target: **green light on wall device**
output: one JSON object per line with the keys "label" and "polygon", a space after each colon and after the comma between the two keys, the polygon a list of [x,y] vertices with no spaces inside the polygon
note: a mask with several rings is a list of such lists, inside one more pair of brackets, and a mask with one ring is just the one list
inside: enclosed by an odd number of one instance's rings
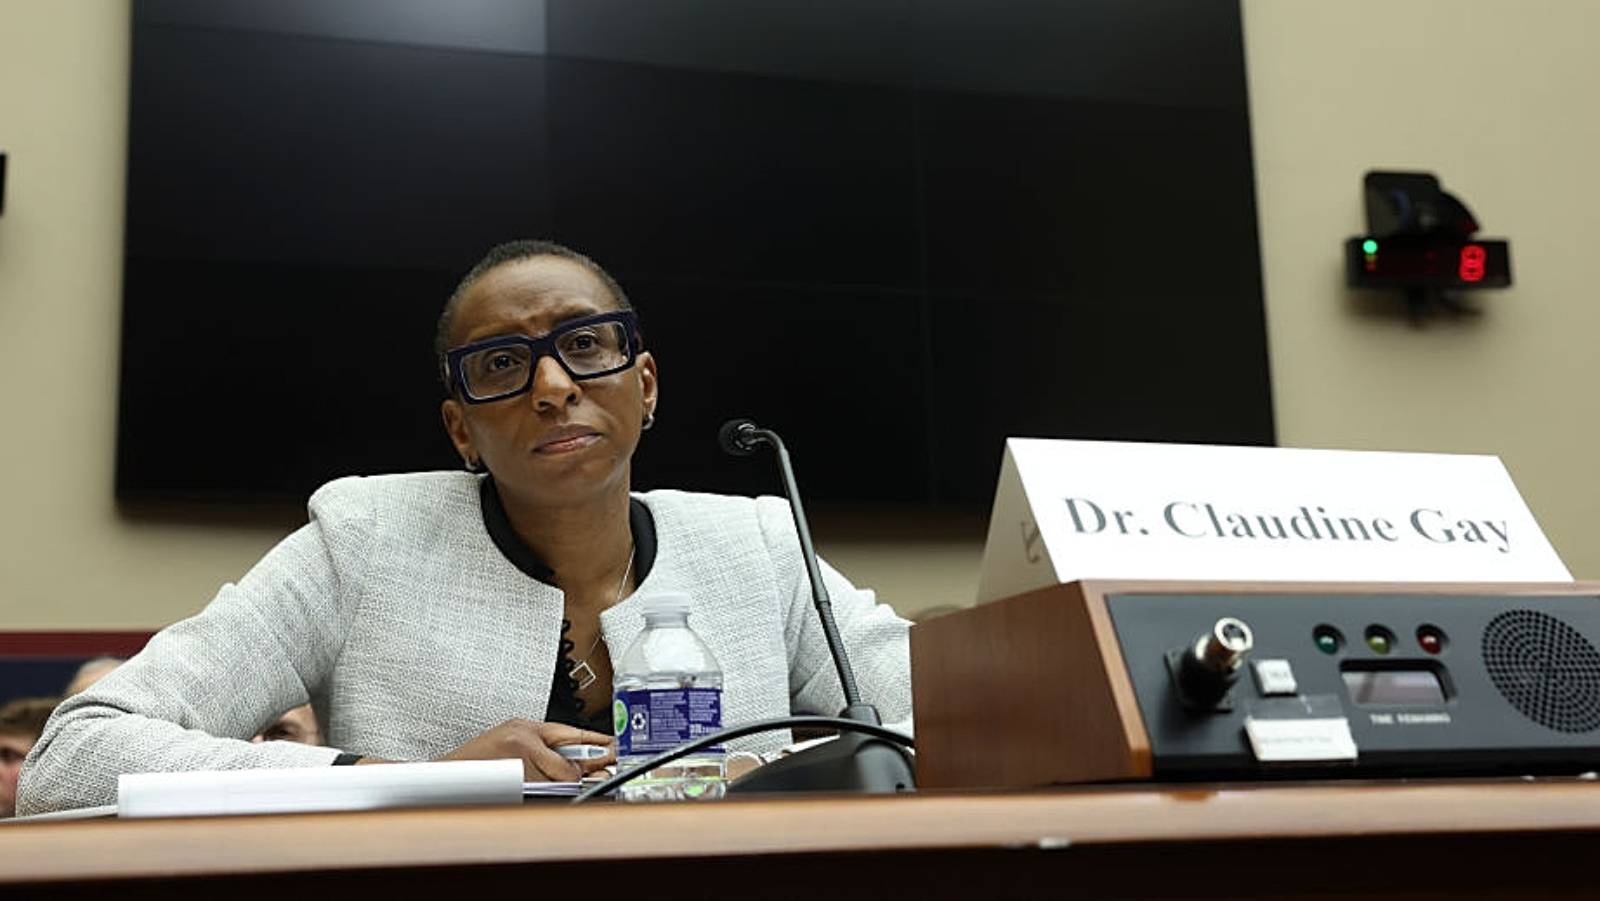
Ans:
{"label": "green light on wall device", "polygon": [[1357,289],[1396,290],[1403,295],[1412,321],[1419,322],[1438,308],[1453,313],[1477,312],[1457,298],[1457,292],[1510,287],[1512,282],[1508,241],[1478,238],[1479,224],[1460,199],[1443,190],[1437,177],[1427,172],[1368,171],[1363,179],[1367,233],[1351,237],[1345,243],[1347,285]]}

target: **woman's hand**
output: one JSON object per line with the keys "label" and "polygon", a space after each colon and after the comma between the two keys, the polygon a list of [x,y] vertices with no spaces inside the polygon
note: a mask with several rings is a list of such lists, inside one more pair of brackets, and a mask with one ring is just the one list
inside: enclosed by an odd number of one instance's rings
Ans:
{"label": "woman's hand", "polygon": [[[439,760],[522,759],[524,766],[524,776],[527,781],[576,781],[586,774],[616,762],[614,737],[557,723],[546,723],[523,720],[510,720],[486,731],[444,756]],[[593,760],[573,761],[562,757],[554,748],[572,744],[588,744],[601,745],[611,749],[611,753]]]}

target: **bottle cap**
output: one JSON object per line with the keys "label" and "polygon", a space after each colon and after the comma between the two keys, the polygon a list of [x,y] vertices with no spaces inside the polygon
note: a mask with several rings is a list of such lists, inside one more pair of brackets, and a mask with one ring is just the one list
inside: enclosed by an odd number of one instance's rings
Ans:
{"label": "bottle cap", "polygon": [[691,610],[690,596],[682,592],[659,592],[647,596],[641,599],[640,606],[641,611],[645,616],[656,615],[687,615]]}

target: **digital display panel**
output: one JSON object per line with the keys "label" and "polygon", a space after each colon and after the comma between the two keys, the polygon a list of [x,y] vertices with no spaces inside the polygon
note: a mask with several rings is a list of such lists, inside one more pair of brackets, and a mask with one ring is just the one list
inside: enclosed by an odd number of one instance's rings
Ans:
{"label": "digital display panel", "polygon": [[[299,519],[308,493],[337,476],[461,466],[440,422],[441,385],[430,349],[441,308],[463,275],[494,243],[519,238],[554,238],[599,260],[625,288],[663,375],[661,415],[632,460],[632,485],[751,495],[775,491],[771,466],[731,462],[715,445],[721,422],[747,415],[782,432],[802,471],[807,501],[989,509],[1007,436],[1262,445],[1275,443],[1239,0],[800,2],[589,0],[137,0],[132,5],[125,262],[116,480],[118,501],[164,516],[172,503],[289,505]],[[1150,265],[1150,211],[1194,223]],[[852,423],[865,423],[894,442],[844,441]]]}
{"label": "digital display panel", "polygon": [[1345,670],[1341,674],[1353,703],[1359,706],[1439,706],[1445,702],[1445,692],[1437,673],[1429,669],[1398,669],[1394,670]]}
{"label": "digital display panel", "polygon": [[1350,238],[1346,245],[1350,285],[1369,288],[1400,287],[1478,288],[1507,287],[1511,284],[1509,243],[1501,240],[1461,241],[1450,239],[1405,238],[1379,238],[1369,237]]}

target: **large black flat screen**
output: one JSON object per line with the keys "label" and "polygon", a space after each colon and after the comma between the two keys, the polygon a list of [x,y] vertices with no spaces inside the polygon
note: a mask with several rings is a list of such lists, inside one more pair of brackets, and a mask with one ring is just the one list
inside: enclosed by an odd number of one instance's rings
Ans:
{"label": "large black flat screen", "polygon": [[658,0],[279,0],[135,0],[117,491],[121,500],[294,501],[336,475],[458,466],[440,427],[431,345],[434,319],[456,280],[494,242],[547,236],[584,250],[612,270],[633,297],[662,374],[659,425],[640,446],[635,484],[742,492],[775,490],[771,467],[723,458],[714,440],[723,419],[746,414],[786,435],[809,493],[823,500],[979,503],[991,496],[1005,435],[1264,444],[1273,440],[1239,13],[1235,0],[899,0]]}

